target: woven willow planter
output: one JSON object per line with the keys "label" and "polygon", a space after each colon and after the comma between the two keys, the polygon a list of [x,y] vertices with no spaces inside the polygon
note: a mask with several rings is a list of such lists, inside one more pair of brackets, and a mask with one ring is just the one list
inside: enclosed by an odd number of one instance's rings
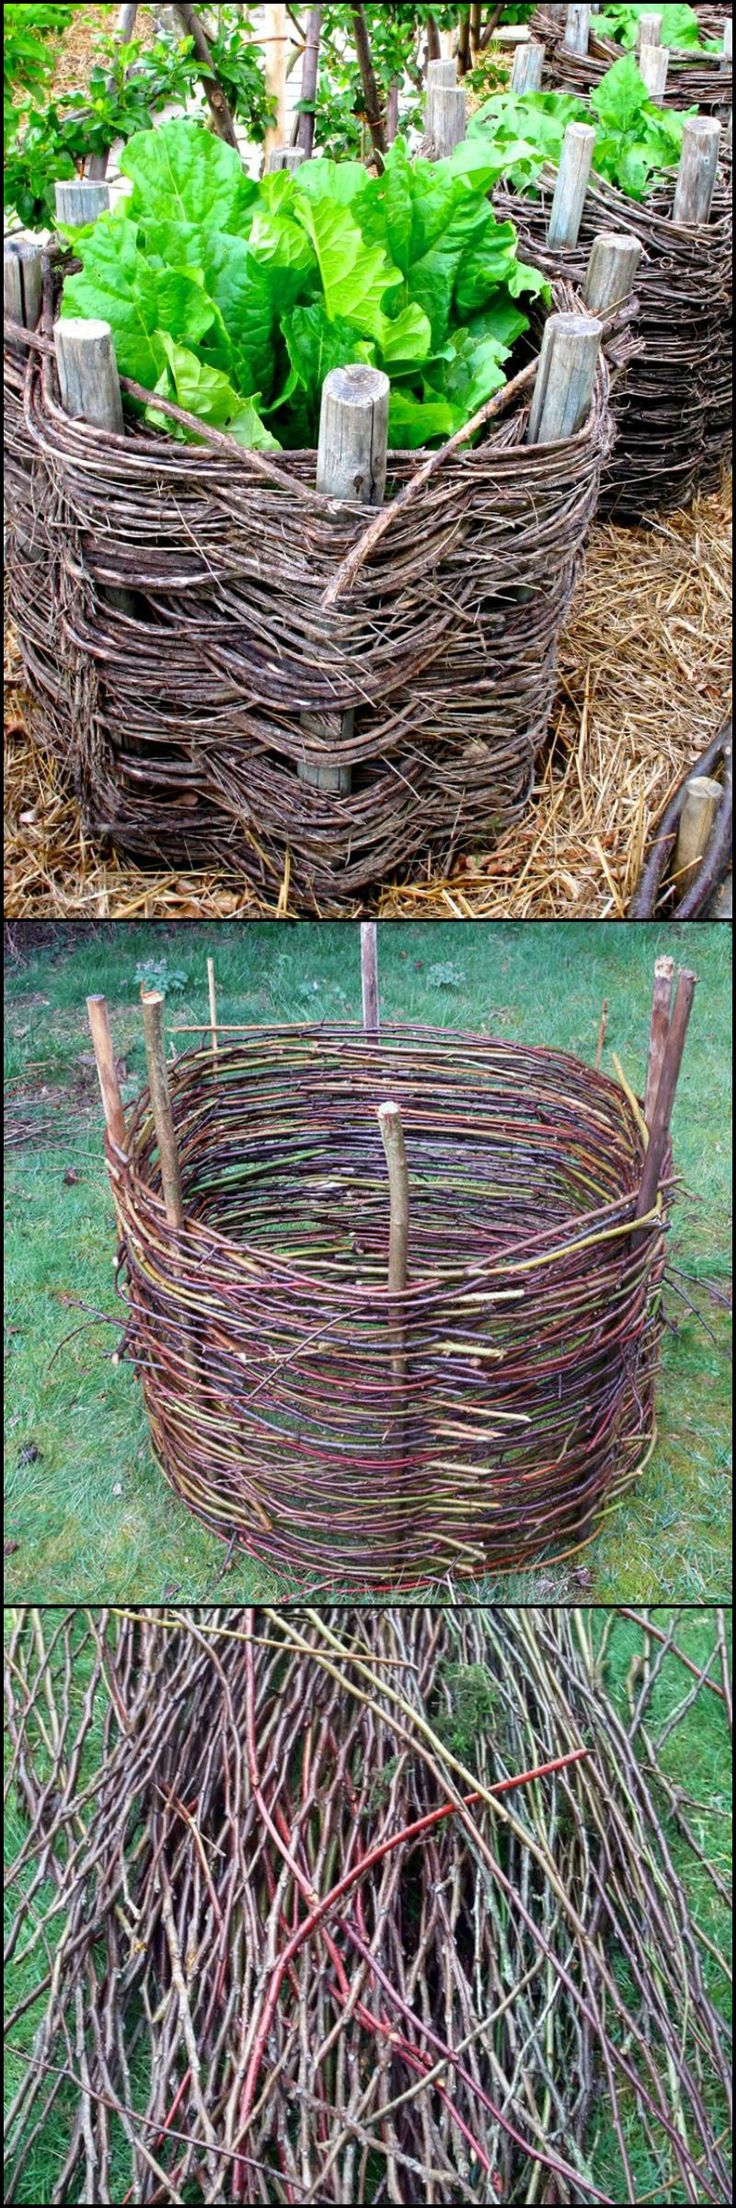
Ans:
{"label": "woven willow planter", "polygon": [[[645,1151],[642,1114],[619,1086],[567,1055],[468,1035],[398,1026],[369,1037],[350,1027],[250,1030],[239,1044],[186,1052],[168,1074],[181,1184],[181,1227],[170,1225],[162,1199],[156,1127],[147,1089],[134,1108],[122,1149],[108,1139],[108,1158],[120,1233],[120,1279],[129,1308],[123,1347],[142,1383],[154,1451],[171,1487],[206,1525],[271,1566],[313,1584],[412,1585],[442,1574],[508,1569],[577,1552],[594,1531],[602,1506],[620,1496],[651,1454],[671,1152],[665,1141],[658,1194],[634,1229]],[[386,1287],[390,1203],[376,1108],[388,1097],[400,1105],[410,1181],[408,1286],[400,1296]]]}

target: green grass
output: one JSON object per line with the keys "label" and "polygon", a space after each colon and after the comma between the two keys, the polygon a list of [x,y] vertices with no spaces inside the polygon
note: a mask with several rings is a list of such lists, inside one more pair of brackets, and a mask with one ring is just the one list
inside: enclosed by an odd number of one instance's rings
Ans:
{"label": "green grass", "polygon": [[[145,1075],[136,967],[152,957],[185,979],[166,999],[170,1024],[207,1021],[206,958],[215,956],[220,1019],[262,1023],[360,1018],[358,927],[351,923],[107,926],[39,950],[8,973],[5,1076],[59,1115],[58,1132],[7,1155],[6,1537],[16,1545],[6,1557],[7,1598],[40,1600],[177,1599],[271,1599],[292,1591],[284,1580],[240,1556],[220,1584],[224,1550],[169,1493],[151,1455],[140,1392],[131,1368],[109,1362],[123,1322],[113,1286],[114,1222],[102,1159],[100,1109],[83,1002],[88,993],[103,992],[109,1000],[116,1049],[125,1061],[124,1098],[135,1096]],[[688,1193],[676,1207],[671,1258],[700,1282],[682,1284],[701,1304],[713,1341],[671,1290],[659,1399],[659,1443],[641,1482],[606,1521],[581,1564],[590,1581],[561,1566],[484,1582],[473,1593],[488,1600],[579,1599],[582,1585],[594,1600],[721,1599],[729,1589],[730,1366],[727,1291],[730,1235],[730,930],[722,926],[385,923],[378,930],[382,1017],[493,1033],[566,1048],[592,1061],[603,997],[610,1007],[604,1071],[615,1051],[632,1086],[642,1088],[654,957],[667,950],[700,976],[673,1121],[675,1156]],[[112,1319],[110,1326],[73,1306],[74,1297]]]}

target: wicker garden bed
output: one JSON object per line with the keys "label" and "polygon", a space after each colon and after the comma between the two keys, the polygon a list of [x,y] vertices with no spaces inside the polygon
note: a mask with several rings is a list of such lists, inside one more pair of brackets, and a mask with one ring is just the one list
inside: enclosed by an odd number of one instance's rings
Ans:
{"label": "wicker garden bed", "polygon": [[[544,87],[584,96],[598,85],[607,71],[621,56],[623,49],[616,41],[599,35],[592,17],[588,54],[573,53],[565,44],[566,6],[542,3],[536,7],[531,26],[532,36],[545,44]],[[671,49],[663,104],[680,109],[693,106],[725,120],[732,105],[732,66],[721,64],[716,56],[711,57]],[[697,11],[703,38],[722,38],[724,20],[731,12],[722,7],[700,7]]]}

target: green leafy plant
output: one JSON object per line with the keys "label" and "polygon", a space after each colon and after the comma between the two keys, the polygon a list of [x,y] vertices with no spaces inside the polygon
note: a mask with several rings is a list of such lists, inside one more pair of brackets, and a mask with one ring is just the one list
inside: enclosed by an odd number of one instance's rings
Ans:
{"label": "green leafy plant", "polygon": [[489,139],[504,161],[504,174],[513,188],[524,191],[532,187],[546,161],[557,164],[569,122],[596,119],[597,130],[592,168],[631,198],[640,201],[678,164],[684,123],[690,113],[661,108],[651,98],[632,54],[626,54],[608,70],[586,104],[571,95],[556,92],[495,95],[470,121],[467,144],[470,148]]}
{"label": "green leafy plant", "polygon": [[[658,10],[662,18],[661,39],[664,46],[685,52],[710,53],[719,51],[718,41],[701,41],[700,27],[695,10],[689,5],[663,5]],[[606,7],[599,16],[596,30],[598,34],[615,40],[627,49],[635,48],[642,10],[640,6],[612,4]]]}
{"label": "green leafy plant", "polygon": [[134,973],[134,982],[144,989],[160,991],[163,995],[183,992],[189,979],[188,973],[181,969],[171,967],[165,957],[158,959],[150,958],[137,964]]}
{"label": "green leafy plant", "polygon": [[[111,215],[72,236],[84,266],[65,281],[62,313],[101,316],[111,322],[119,370],[249,446],[299,448],[316,443],[322,383],[331,368],[357,360],[383,368],[391,382],[389,438],[393,447],[417,447],[454,433],[505,382],[505,362],[529,321],[518,300],[548,293],[541,274],[518,261],[515,227],[497,219],[487,195],[504,162],[490,147],[461,148],[445,163],[410,162],[402,140],[396,140],[381,177],[371,177],[361,164],[318,158],[292,174],[281,171],[253,183],[233,150],[190,123],[175,122],[131,140],[120,165],[133,183],[132,195]],[[166,422],[155,405],[146,410],[149,421]]]}
{"label": "green leafy plant", "polygon": [[55,41],[67,26],[75,10],[71,5],[7,5],[4,10],[4,129],[6,146],[15,136],[23,111],[23,93],[36,93],[47,83],[53,71],[55,55]]}

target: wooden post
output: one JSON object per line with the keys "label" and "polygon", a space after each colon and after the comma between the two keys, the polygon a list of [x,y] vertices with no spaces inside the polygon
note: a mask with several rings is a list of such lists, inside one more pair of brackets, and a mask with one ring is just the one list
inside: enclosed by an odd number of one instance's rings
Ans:
{"label": "wooden post", "polygon": [[660,1081],[665,1048],[669,1031],[671,998],[674,973],[674,960],[668,956],[660,956],[655,961],[651,1016],[644,1105],[644,1114],[648,1128],[651,1132],[653,1109]]}
{"label": "wooden post", "polygon": [[102,320],[60,316],[55,325],[54,341],[62,404],[67,414],[122,437],[124,424],[121,393],[110,324]]}
{"label": "wooden post", "polygon": [[600,232],[594,241],[585,280],[585,298],[587,304],[595,314],[607,313],[630,296],[643,250],[641,242],[633,235]]}
{"label": "wooden post", "polygon": [[184,1227],[184,1214],[178,1156],[167,1074],[163,1012],[164,998],[158,991],[143,991],[141,997],[149,1084],[159,1153],[166,1216],[170,1225],[180,1229]]}
{"label": "wooden post", "polygon": [[107,1131],[111,1142],[122,1155],[126,1149],[126,1127],[117,1074],[115,1055],[105,997],[101,994],[87,997],[87,1010]]}
{"label": "wooden post", "polygon": [[[652,1109],[650,1135],[635,1212],[636,1219],[645,1217],[653,1207],[657,1194],[687,1030],[696,982],[695,974],[685,969],[679,969],[675,998],[656,1097]],[[632,1236],[632,1248],[639,1248],[646,1230],[642,1228]]]}
{"label": "wooden post", "polygon": [[305,148],[301,146],[276,146],[267,154],[264,173],[268,174],[281,170],[296,171],[308,157]]}
{"label": "wooden post", "polygon": [[589,48],[590,24],[590,5],[567,5],[563,49],[587,56]]}
{"label": "wooden post", "polygon": [[519,95],[539,90],[542,84],[542,76],[546,49],[544,44],[536,41],[531,41],[526,45],[517,47],[514,54],[510,80],[510,91]]}
{"label": "wooden post", "polygon": [[705,776],[693,776],[686,787],[672,872],[677,880],[678,897],[683,896],[691,886],[708,849],[718,808],[723,798],[723,787],[716,779]]}
{"label": "wooden post", "polygon": [[[387,461],[389,380],[383,372],[357,363],[330,371],[323,383],[317,461],[317,489],[340,501],[350,500],[377,508],[383,504]],[[329,759],[329,737],[336,732],[349,739],[353,732],[354,710],[349,708],[339,719],[303,714],[302,726],[307,733],[321,736],[324,749],[323,758],[305,757],[298,765],[299,778],[314,787],[332,793],[347,793],[351,787],[351,769]]]}
{"label": "wooden post", "polygon": [[732,65],[732,18],[727,18],[724,23],[723,46],[720,62],[721,69],[730,69]]}
{"label": "wooden post", "polygon": [[214,1056],[218,1053],[216,991],[214,961],[212,957],[207,957],[208,990],[209,998],[211,1041],[211,1048]]}
{"label": "wooden post", "polygon": [[638,57],[643,48],[650,46],[660,46],[662,37],[662,13],[644,11],[639,18],[636,30],[636,52]]}
{"label": "wooden post", "polygon": [[666,47],[659,45],[642,45],[639,52],[638,63],[640,73],[652,100],[662,100],[666,91],[669,61],[669,53]]}
{"label": "wooden post", "polygon": [[[40,241],[31,233],[21,232],[5,239],[4,254],[4,311],[7,318],[31,330],[36,329],[41,309],[42,286]],[[28,351],[28,347],[21,347],[24,353]]]}
{"label": "wooden post", "polygon": [[425,118],[425,133],[431,147],[431,157],[436,160],[446,159],[465,138],[467,126],[467,96],[464,84],[457,81],[454,62],[441,60],[429,64]]}
{"label": "wooden post", "polygon": [[361,923],[361,970],[363,1023],[366,1034],[378,1034],[380,1024],[377,961],[377,925],[375,921]]}
{"label": "wooden post", "polygon": [[591,169],[596,132],[591,126],[574,122],[568,125],[563,142],[548,229],[548,243],[550,247],[563,249],[574,248],[577,244]]}
{"label": "wooden post", "polygon": [[562,314],[549,316],[544,329],[539,366],[532,401],[527,439],[528,444],[547,444],[561,441],[574,435],[587,419],[590,410],[604,325],[596,317],[586,315]]}
{"label": "wooden post", "polygon": [[56,219],[65,225],[75,227],[93,223],[102,215],[110,211],[110,187],[106,182],[75,178],[71,180],[57,181],[54,186]]}
{"label": "wooden post", "polygon": [[[400,1107],[395,1102],[387,1102],[378,1107],[378,1120],[388,1169],[390,1212],[388,1284],[391,1295],[401,1294],[406,1289],[409,1215],[409,1190],[407,1161]],[[400,1327],[392,1360],[394,1375],[402,1378],[405,1367],[403,1331]]]}
{"label": "wooden post", "polygon": [[684,120],[682,146],[675,191],[672,218],[677,225],[694,226],[708,223],[717,176],[721,133],[721,124],[714,118],[698,116]]}

